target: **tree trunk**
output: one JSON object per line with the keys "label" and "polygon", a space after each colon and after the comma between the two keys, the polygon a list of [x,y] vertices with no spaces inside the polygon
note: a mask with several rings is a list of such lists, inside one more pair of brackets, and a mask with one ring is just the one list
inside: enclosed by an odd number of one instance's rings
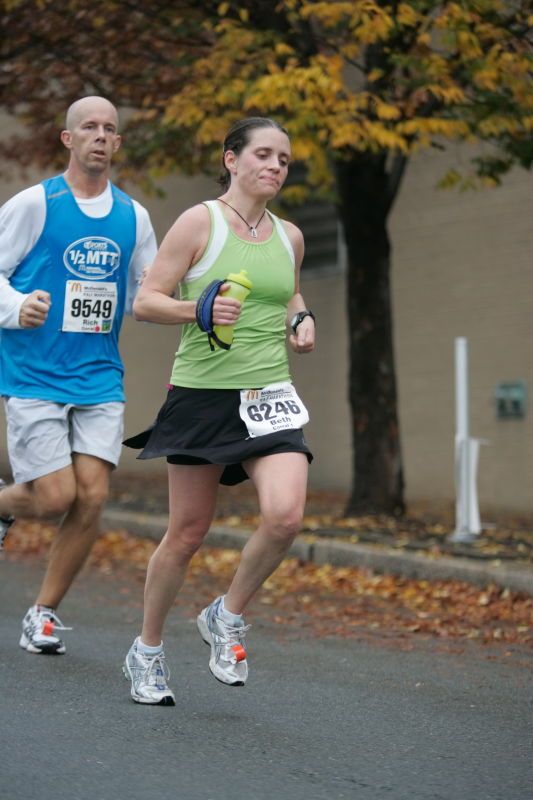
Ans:
{"label": "tree trunk", "polygon": [[399,515],[405,511],[403,492],[404,484],[397,407],[397,396],[394,359],[390,279],[390,246],[386,223],[399,181],[394,186],[388,173],[384,156],[362,153],[340,162],[337,167],[337,181],[339,196],[339,212],[344,228],[348,261],[347,288],[347,306],[349,330],[349,391],[353,444],[353,484],[345,514],[383,513]]}

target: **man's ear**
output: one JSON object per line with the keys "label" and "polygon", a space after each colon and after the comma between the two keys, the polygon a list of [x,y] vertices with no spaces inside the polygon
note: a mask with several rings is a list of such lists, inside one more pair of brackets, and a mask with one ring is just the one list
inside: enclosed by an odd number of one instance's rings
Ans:
{"label": "man's ear", "polygon": [[72,136],[70,131],[68,130],[63,130],[60,135],[60,139],[63,144],[67,149],[71,149],[72,147]]}
{"label": "man's ear", "polygon": [[118,133],[115,138],[113,149],[113,152],[115,152],[120,148],[122,140],[121,136]]}

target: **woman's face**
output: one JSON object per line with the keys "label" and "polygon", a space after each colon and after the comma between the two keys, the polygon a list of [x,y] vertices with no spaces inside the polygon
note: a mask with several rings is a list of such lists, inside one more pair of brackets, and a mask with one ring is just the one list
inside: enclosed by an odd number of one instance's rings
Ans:
{"label": "woman's face", "polygon": [[283,185],[287,176],[291,153],[289,138],[285,133],[274,127],[255,128],[251,133],[249,143],[237,154],[230,150],[226,152],[226,166],[230,172],[232,185],[237,184],[243,191],[268,200],[276,195]]}

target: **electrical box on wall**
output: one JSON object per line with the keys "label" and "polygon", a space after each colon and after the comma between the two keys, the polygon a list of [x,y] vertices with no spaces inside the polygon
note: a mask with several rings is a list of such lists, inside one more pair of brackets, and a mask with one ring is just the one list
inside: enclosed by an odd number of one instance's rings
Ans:
{"label": "electrical box on wall", "polygon": [[498,419],[520,419],[525,417],[526,411],[526,385],[524,381],[516,381],[512,382],[503,382],[498,384],[495,391],[495,397],[496,415]]}

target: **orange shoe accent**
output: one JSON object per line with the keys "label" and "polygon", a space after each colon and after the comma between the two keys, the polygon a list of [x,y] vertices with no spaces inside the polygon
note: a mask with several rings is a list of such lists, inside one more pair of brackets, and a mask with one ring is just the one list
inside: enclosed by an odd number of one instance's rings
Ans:
{"label": "orange shoe accent", "polygon": [[50,621],[48,621],[43,624],[43,628],[42,631],[43,635],[49,636],[53,634],[54,627],[54,623]]}
{"label": "orange shoe accent", "polygon": [[235,655],[237,663],[246,660],[246,652],[243,646],[238,644],[232,646],[231,650],[232,649]]}

